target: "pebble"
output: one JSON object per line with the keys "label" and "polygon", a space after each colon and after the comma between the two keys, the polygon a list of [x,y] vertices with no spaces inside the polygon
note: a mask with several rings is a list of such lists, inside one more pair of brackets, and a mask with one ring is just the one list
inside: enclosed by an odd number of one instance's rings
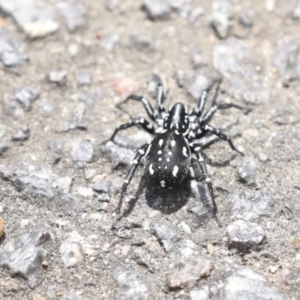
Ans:
{"label": "pebble", "polygon": [[231,219],[239,219],[241,218],[247,221],[257,219],[261,217],[270,217],[275,215],[276,211],[275,212],[276,198],[272,194],[268,193],[262,193],[246,191],[238,194],[230,194],[228,197],[228,202],[231,206],[230,209]]}
{"label": "pebble", "polygon": [[91,85],[92,81],[92,77],[91,72],[85,69],[81,69],[83,70],[80,70],[75,73],[75,77],[77,81],[78,86]]}
{"label": "pebble", "polygon": [[198,258],[198,259],[185,262],[178,262],[175,264],[180,266],[180,270],[172,270],[171,273],[167,277],[167,286],[171,289],[176,289],[186,287],[192,288],[200,278],[208,277],[211,273],[213,268],[213,264],[209,261],[204,259]]}
{"label": "pebble", "polygon": [[0,9],[6,14],[11,16],[17,24],[25,33],[28,37],[32,39],[41,38],[46,36],[58,30],[59,28],[59,24],[56,19],[54,12],[51,7],[41,0],[40,1],[32,0],[13,0],[15,1],[0,0]]}
{"label": "pebble", "polygon": [[59,86],[65,86],[67,83],[67,71],[65,70],[61,70],[57,71],[52,71],[47,74],[48,81],[51,83],[54,83],[58,85]]}
{"label": "pebble", "polygon": [[164,248],[167,253],[171,252],[175,247],[176,246],[176,242],[182,237],[179,234],[168,227],[164,225],[154,224],[151,228],[151,233],[155,235],[162,244]]}
{"label": "pebble", "polygon": [[15,276],[18,275],[28,280],[28,285],[32,288],[36,287],[43,281],[45,273],[42,266],[42,262],[47,262],[49,257],[48,252],[43,247],[46,243],[50,242],[51,238],[50,234],[48,232],[40,231],[33,231],[24,233],[10,238],[0,252],[0,265],[5,268],[9,269],[11,276]]}
{"label": "pebble", "polygon": [[85,298],[79,295],[73,294],[69,293],[71,294],[67,294],[59,298],[59,300],[88,300],[88,298]]}
{"label": "pebble", "polygon": [[50,117],[53,114],[54,110],[54,105],[46,99],[44,99],[42,104],[42,108],[44,112],[44,114],[46,117]]}
{"label": "pebble", "polygon": [[27,54],[20,50],[21,49],[21,45],[19,41],[14,37],[6,32],[3,31],[0,26],[0,59],[5,67],[14,67],[29,61],[29,58]]}
{"label": "pebble", "polygon": [[1,239],[5,232],[5,220],[4,219],[0,217],[0,239]]}
{"label": "pebble", "polygon": [[166,0],[144,0],[143,3],[143,8],[146,13],[148,18],[151,20],[165,20],[170,19],[172,10],[171,8],[170,1]]}
{"label": "pebble", "polygon": [[185,84],[185,78],[186,80],[185,76],[186,78],[185,72],[181,69],[176,69],[175,75],[177,84],[180,88],[184,86]]}
{"label": "pebble", "polygon": [[100,47],[108,52],[109,52],[113,51],[115,47],[118,43],[120,38],[118,33],[114,33],[108,32],[109,33],[105,33],[101,39],[100,43]]}
{"label": "pebble", "polygon": [[24,125],[20,128],[17,130],[17,132],[12,136],[11,140],[14,141],[25,141],[29,139],[30,135],[30,130],[27,124]]}
{"label": "pebble", "polygon": [[0,145],[0,156],[6,152],[9,148],[8,146],[1,144]]}
{"label": "pebble", "polygon": [[156,47],[152,40],[149,36],[136,34],[132,34],[129,36],[129,40],[128,42],[129,46],[133,47],[137,50],[143,52],[152,52],[156,50]]}
{"label": "pebble", "polygon": [[68,30],[72,33],[78,30],[79,29],[86,27],[87,22],[86,15],[86,9],[85,5],[77,0],[75,3],[75,1],[69,2],[60,2],[56,4],[56,7],[58,11],[62,16],[65,20]]}
{"label": "pebble", "polygon": [[122,99],[126,99],[129,96],[133,94],[137,91],[137,86],[138,88],[136,81],[135,82],[132,78],[126,77],[124,78],[115,79],[112,84],[114,88],[117,93]]}
{"label": "pebble", "polygon": [[228,237],[228,244],[230,248],[234,248],[242,252],[250,250],[252,248],[257,248],[262,242],[266,237],[265,233],[263,229],[259,224],[245,221],[241,220],[237,220],[232,224],[228,225],[227,229]]}
{"label": "pebble", "polygon": [[191,290],[189,293],[191,300],[209,300],[210,296],[209,298],[210,293],[209,288],[207,285],[205,285],[200,289]]}
{"label": "pebble", "polygon": [[205,62],[201,51],[197,51],[192,57],[191,62],[193,69],[197,69],[202,67],[206,65],[206,63]]}
{"label": "pebble", "polygon": [[249,160],[244,161],[240,167],[239,168],[237,173],[240,181],[250,186],[256,186],[258,182],[258,165],[256,161],[252,159],[247,159]]}
{"label": "pebble", "polygon": [[79,194],[84,197],[89,198],[87,197],[92,197],[93,195],[93,190],[91,188],[79,187],[77,191],[78,193]]}
{"label": "pebble", "polygon": [[279,293],[276,289],[272,287],[268,281],[262,276],[248,268],[242,267],[228,269],[223,271],[218,283],[215,287],[211,287],[210,290],[212,294],[210,297],[214,299],[231,300],[242,300],[240,299],[250,300],[254,299],[267,300],[271,299],[274,300],[282,300],[286,299],[283,294]]}
{"label": "pebble", "polygon": [[93,98],[90,97],[85,93],[81,91],[80,91],[76,93],[72,95],[71,94],[71,99],[74,101],[76,101],[84,103],[86,106],[91,107],[93,106],[94,102]]}
{"label": "pebble", "polygon": [[188,83],[186,84],[188,93],[195,99],[198,100],[200,96],[204,89],[208,87],[209,83],[209,81],[206,76],[202,75],[203,74],[199,74],[195,77],[190,79]]}
{"label": "pebble", "polygon": [[32,104],[38,98],[40,94],[35,88],[31,87],[23,87],[25,88],[18,89],[12,97],[11,100],[19,103],[25,111],[27,111],[31,110]]}
{"label": "pebble", "polygon": [[79,265],[84,259],[82,251],[82,248],[80,244],[72,242],[63,242],[60,247],[60,251],[62,259],[63,262],[66,267],[73,267]]}
{"label": "pebble", "polygon": [[210,23],[219,38],[223,39],[227,38],[229,34],[232,27],[232,20],[234,16],[234,7],[230,1],[224,0],[216,0],[213,2],[212,9],[212,13]]}
{"label": "pebble", "polygon": [[101,180],[103,181],[99,181],[95,182],[92,188],[95,191],[99,193],[101,193],[108,194],[109,192],[110,187],[111,183],[110,181],[106,180]]}
{"label": "pebble", "polygon": [[[270,96],[270,92],[264,72],[259,72],[256,67],[257,66],[252,49],[246,42],[235,38],[229,38],[221,42],[214,47],[213,54],[213,62],[214,66],[230,83],[234,94],[243,98],[244,102],[254,105],[258,105],[267,102]],[[227,60],[223,60],[225,56]]]}
{"label": "pebble", "polygon": [[74,144],[72,151],[72,158],[74,162],[77,166],[79,168],[83,168],[86,164],[91,162],[93,158],[94,154],[94,149],[93,145],[90,141],[86,140],[81,140],[78,142]]}
{"label": "pebble", "polygon": [[150,272],[154,273],[156,268],[155,263],[156,263],[154,259],[152,253],[147,250],[143,248],[138,248],[133,251],[133,257],[136,262],[140,265],[147,268]]}
{"label": "pebble", "polygon": [[150,290],[146,283],[151,283],[147,280],[144,281],[141,275],[140,276],[140,271],[137,272],[132,265],[126,264],[122,266],[118,266],[113,273],[113,277],[120,288],[115,292],[114,299],[137,299],[142,300],[151,299],[153,295]]}

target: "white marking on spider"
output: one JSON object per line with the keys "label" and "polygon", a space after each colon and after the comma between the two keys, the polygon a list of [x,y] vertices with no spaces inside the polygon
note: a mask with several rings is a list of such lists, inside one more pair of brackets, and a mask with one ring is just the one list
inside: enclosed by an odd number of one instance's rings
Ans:
{"label": "white marking on spider", "polygon": [[157,160],[162,161],[162,158],[161,157]]}
{"label": "white marking on spider", "polygon": [[178,135],[179,135],[179,133],[176,129],[175,131],[175,134]]}
{"label": "white marking on spider", "polygon": [[185,127],[185,125],[182,125],[183,130]]}
{"label": "white marking on spider", "polygon": [[138,152],[143,155],[145,154],[145,151],[141,149],[138,151]]}
{"label": "white marking on spider", "polygon": [[154,173],[153,165],[151,164],[150,163],[149,170],[150,174],[153,175]]}
{"label": "white marking on spider", "polygon": [[172,154],[171,150],[170,152],[169,150],[168,155],[171,156]]}
{"label": "white marking on spider", "polygon": [[167,169],[167,166],[165,166],[165,169]]}
{"label": "white marking on spider", "polygon": [[201,156],[198,160],[199,162],[203,162],[204,160]]}
{"label": "white marking on spider", "polygon": [[210,178],[206,178],[205,182],[207,183],[211,183],[211,179]]}
{"label": "white marking on spider", "polygon": [[172,123],[170,127],[170,129],[173,129],[174,124]]}
{"label": "white marking on spider", "polygon": [[145,120],[142,118],[140,120],[141,123],[144,123]]}
{"label": "white marking on spider", "polygon": [[[161,132],[162,134],[167,132],[167,129],[166,129]],[[166,127],[166,124],[165,125]]]}
{"label": "white marking on spider", "polygon": [[160,186],[164,188],[166,186],[166,182],[163,180],[161,181],[160,182]]}
{"label": "white marking on spider", "polygon": [[147,151],[145,155],[146,156],[147,156],[151,148],[152,144],[151,143],[148,147]]}
{"label": "white marking on spider", "polygon": [[130,182],[126,179],[125,178],[124,183],[128,184]]}
{"label": "white marking on spider", "polygon": [[174,148],[176,144],[175,140],[172,140],[171,143],[171,147]]}
{"label": "white marking on spider", "polygon": [[200,149],[200,147],[196,147],[195,150],[196,151],[198,152]]}
{"label": "white marking on spider", "polygon": [[164,141],[162,140],[164,139],[160,139],[159,142],[159,146],[162,147]]}
{"label": "white marking on spider", "polygon": [[182,152],[185,157],[188,157],[187,150],[187,148],[185,147],[183,147],[183,151]]}
{"label": "white marking on spider", "polygon": [[160,155],[162,154],[162,151],[160,150],[156,153]]}
{"label": "white marking on spider", "polygon": [[133,164],[138,164],[138,161],[137,160],[133,160],[132,163]]}
{"label": "white marking on spider", "polygon": [[168,161],[166,162],[170,162],[170,159],[169,158],[165,159]]}
{"label": "white marking on spider", "polygon": [[149,129],[153,128],[152,127],[152,124],[148,124],[147,127]]}
{"label": "white marking on spider", "polygon": [[177,177],[177,172],[178,174],[179,169],[177,165],[175,165],[172,172],[173,177]]}

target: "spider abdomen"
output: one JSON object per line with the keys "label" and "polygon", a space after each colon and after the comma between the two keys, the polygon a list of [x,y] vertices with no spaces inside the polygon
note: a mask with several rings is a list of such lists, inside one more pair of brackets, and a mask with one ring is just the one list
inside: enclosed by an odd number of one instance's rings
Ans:
{"label": "spider abdomen", "polygon": [[149,146],[145,158],[145,172],[150,181],[156,186],[162,188],[172,188],[179,185],[188,174],[190,163],[190,155],[191,155],[189,146],[183,135],[176,130],[174,131],[168,131],[166,130],[161,133],[157,134]]}

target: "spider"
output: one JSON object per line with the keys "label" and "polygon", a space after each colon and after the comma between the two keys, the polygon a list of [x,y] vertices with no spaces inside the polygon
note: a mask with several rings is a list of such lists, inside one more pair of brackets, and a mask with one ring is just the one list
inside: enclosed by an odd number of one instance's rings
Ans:
{"label": "spider", "polygon": [[[155,136],[149,145],[148,142],[139,148],[123,183],[118,206],[116,212],[118,217],[121,210],[123,200],[126,190],[132,179],[143,157],[146,177],[158,188],[165,189],[171,189],[179,186],[187,176],[191,165],[191,159],[192,155],[196,156],[202,174],[209,191],[212,203],[212,209],[213,216],[219,224],[217,217],[217,207],[214,195],[212,181],[208,174],[199,140],[209,132],[228,142],[232,150],[237,151],[240,155],[244,154],[237,150],[229,136],[223,133],[209,124],[216,111],[222,109],[234,108],[243,109],[242,107],[232,103],[217,103],[216,101],[222,80],[221,78],[212,81],[206,89],[204,89],[198,101],[197,107],[191,109],[190,113],[187,112],[187,107],[179,102],[172,104],[167,112],[164,105],[165,99],[164,88],[161,80],[158,75],[152,75],[157,84],[156,99],[158,106],[158,115],[154,110],[151,104],[144,96],[132,95],[125,99],[123,103],[132,100],[138,101],[142,103],[150,119],[158,125],[157,129],[147,120],[143,118],[134,118],[129,122],[118,126],[108,141],[113,141],[118,132],[134,126],[140,125],[146,131]],[[205,104],[209,93],[216,84],[215,94],[212,101],[212,105],[209,110],[203,113]]]}

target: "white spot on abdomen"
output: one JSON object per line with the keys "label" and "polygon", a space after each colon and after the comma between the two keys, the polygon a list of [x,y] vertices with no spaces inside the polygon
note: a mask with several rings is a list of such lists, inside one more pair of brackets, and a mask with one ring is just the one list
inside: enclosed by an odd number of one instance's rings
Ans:
{"label": "white spot on abdomen", "polygon": [[187,148],[185,147],[183,147],[183,151],[182,152],[185,157],[189,156],[187,154]]}
{"label": "white spot on abdomen", "polygon": [[150,163],[149,170],[150,174],[153,175],[154,173],[153,165],[151,164]]}
{"label": "white spot on abdomen", "polygon": [[176,144],[175,140],[172,140],[171,143],[171,147],[174,148]]}
{"label": "white spot on abdomen", "polygon": [[175,165],[172,172],[173,177],[177,177],[177,174],[179,169],[177,165]]}
{"label": "white spot on abdomen", "polygon": [[162,140],[164,139],[160,139],[159,142],[159,146],[162,147],[164,141]]}
{"label": "white spot on abdomen", "polygon": [[166,182],[163,180],[161,182],[160,180],[160,185],[163,189],[166,185]]}

